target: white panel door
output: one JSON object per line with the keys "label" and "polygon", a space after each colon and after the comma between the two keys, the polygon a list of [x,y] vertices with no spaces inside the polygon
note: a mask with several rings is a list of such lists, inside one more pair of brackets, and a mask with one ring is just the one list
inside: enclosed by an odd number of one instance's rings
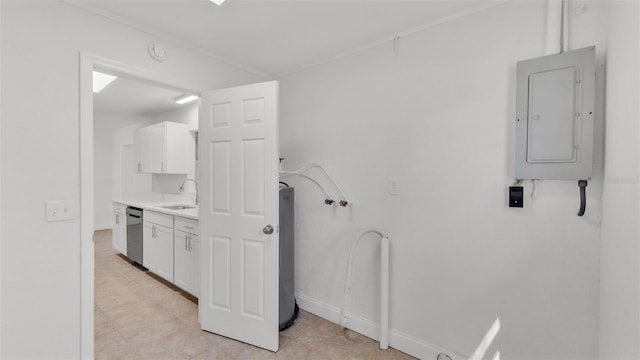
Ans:
{"label": "white panel door", "polygon": [[279,281],[278,188],[278,82],[274,81],[227,89],[206,92],[202,94],[199,124],[201,191],[200,218],[201,271],[200,316],[202,329],[273,351],[278,351]]}

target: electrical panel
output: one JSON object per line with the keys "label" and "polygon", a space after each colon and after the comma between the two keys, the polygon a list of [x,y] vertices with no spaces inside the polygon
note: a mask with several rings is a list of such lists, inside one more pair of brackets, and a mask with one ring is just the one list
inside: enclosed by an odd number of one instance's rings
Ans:
{"label": "electrical panel", "polygon": [[515,178],[520,180],[529,179],[562,180],[589,180],[592,172],[595,82],[595,47],[591,47],[518,62],[517,69],[516,105],[517,109],[516,128],[516,151]]}

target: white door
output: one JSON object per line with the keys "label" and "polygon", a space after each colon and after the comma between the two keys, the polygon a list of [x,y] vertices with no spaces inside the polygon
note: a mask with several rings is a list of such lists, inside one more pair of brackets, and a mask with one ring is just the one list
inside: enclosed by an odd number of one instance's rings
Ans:
{"label": "white door", "polygon": [[202,93],[199,123],[201,194],[200,212],[201,280],[200,308],[201,326],[205,330],[273,351],[278,351],[279,282],[278,191],[278,82],[274,81]]}

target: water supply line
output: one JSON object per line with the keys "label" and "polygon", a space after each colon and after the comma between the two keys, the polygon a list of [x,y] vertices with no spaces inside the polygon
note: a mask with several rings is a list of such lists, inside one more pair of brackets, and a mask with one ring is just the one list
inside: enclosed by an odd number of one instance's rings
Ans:
{"label": "water supply line", "polygon": [[346,194],[334,178],[328,172],[321,164],[311,163],[293,171],[280,171],[281,177],[294,175],[303,176],[309,179],[312,179],[308,175],[304,175],[304,173],[311,169],[316,168],[320,169],[324,174],[331,182],[339,193],[340,193],[341,199],[339,202],[339,206],[345,207],[352,204],[352,201]]}
{"label": "water supply line", "polygon": [[315,184],[324,192],[325,196],[325,204],[330,205],[334,203],[335,201],[324,186],[314,179],[308,175],[294,172],[281,170],[283,171],[280,171],[280,175],[281,177],[290,176],[299,176],[305,178],[309,180]]}
{"label": "water supply line", "polygon": [[372,233],[377,235],[381,238],[380,257],[380,345],[380,349],[386,350],[389,345],[389,246],[390,242],[388,237],[378,230],[369,228],[362,231],[356,235],[352,244],[349,254],[347,265],[347,273],[345,285],[344,298],[340,313],[340,323],[343,327],[347,327],[348,319],[346,314],[351,288],[352,265],[356,247],[360,240],[364,235]]}

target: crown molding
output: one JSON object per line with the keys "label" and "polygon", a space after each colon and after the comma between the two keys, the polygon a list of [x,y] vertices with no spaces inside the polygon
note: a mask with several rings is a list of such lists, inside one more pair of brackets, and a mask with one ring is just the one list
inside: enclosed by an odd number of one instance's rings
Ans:
{"label": "crown molding", "polygon": [[344,58],[355,54],[381,45],[388,42],[393,42],[395,39],[404,37],[424,31],[433,27],[459,19],[471,15],[493,8],[514,0],[496,0],[489,4],[485,4],[466,10],[461,11],[455,14],[414,27],[399,32],[394,35],[385,37],[369,43],[321,60],[309,63],[298,68],[275,75],[276,79],[288,76],[298,72],[304,71],[318,66]]}
{"label": "crown molding", "polygon": [[269,80],[273,79],[272,75],[262,72],[229,59],[204,49],[175,36],[144,26],[124,17],[112,13],[95,7],[91,6],[89,2],[78,0],[63,0],[68,4],[90,13],[97,15],[155,37],[161,40],[173,43],[195,52],[236,68],[259,76]]}

